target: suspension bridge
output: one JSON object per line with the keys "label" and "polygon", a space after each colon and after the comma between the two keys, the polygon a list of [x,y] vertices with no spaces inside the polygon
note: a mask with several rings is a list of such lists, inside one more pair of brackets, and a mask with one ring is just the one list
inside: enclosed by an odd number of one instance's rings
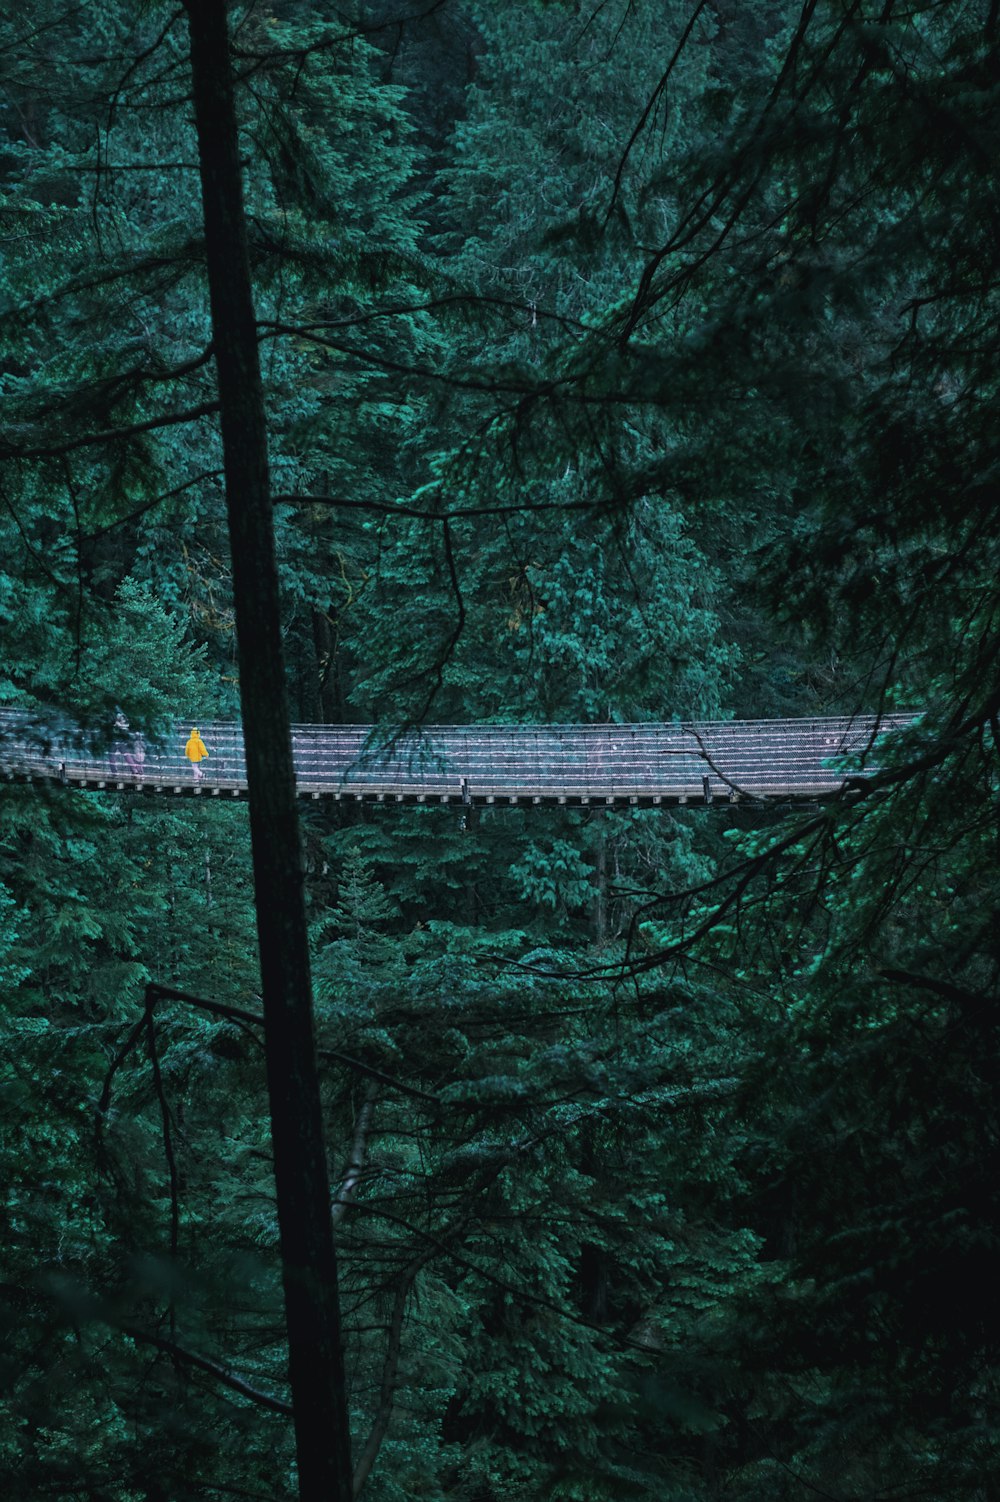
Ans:
{"label": "suspension bridge", "polygon": [[[383,804],[647,806],[725,801],[814,800],[838,794],[848,780],[877,772],[884,739],[912,722],[913,714],[748,721],[569,725],[427,726],[395,733],[373,726],[294,725],[293,752],[298,795],[304,799]],[[200,732],[209,754],[198,775],[183,751],[191,725],[185,722],[147,736],[127,727],[97,733],[43,723],[36,712],[0,708],[0,776],[12,782],[53,783],[107,793],[240,799],[248,793],[242,728],[235,722],[200,723]]]}

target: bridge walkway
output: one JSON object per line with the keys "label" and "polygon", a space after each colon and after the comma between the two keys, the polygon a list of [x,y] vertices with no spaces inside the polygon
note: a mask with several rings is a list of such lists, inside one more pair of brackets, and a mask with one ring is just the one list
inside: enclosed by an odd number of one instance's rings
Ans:
{"label": "bridge walkway", "polygon": [[[396,735],[372,726],[293,726],[293,752],[299,797],[316,800],[406,804],[651,806],[715,801],[814,800],[838,793],[847,776],[876,771],[881,738],[913,720],[912,714],[747,721],[586,725],[510,725],[428,726]],[[210,755],[198,780],[183,752],[190,725],[178,723],[153,740],[126,731],[110,746],[71,728],[47,728],[24,710],[0,709],[0,774],[11,780],[60,783],[96,791],[237,799],[247,796],[246,769],[241,726],[231,721],[199,725]]]}

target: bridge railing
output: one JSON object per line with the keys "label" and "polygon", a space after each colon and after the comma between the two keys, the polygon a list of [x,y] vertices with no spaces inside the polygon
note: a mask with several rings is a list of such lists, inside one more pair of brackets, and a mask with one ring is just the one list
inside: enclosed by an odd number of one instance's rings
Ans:
{"label": "bridge railing", "polygon": [[449,794],[464,787],[474,796],[641,796],[702,797],[707,787],[713,796],[822,792],[840,787],[845,773],[834,764],[852,756],[874,771],[876,744],[882,734],[912,717],[901,716],[890,719],[859,718],[655,725],[433,727],[378,745],[366,727],[295,727],[295,761],[301,786],[329,786],[331,781],[346,787],[376,787],[387,792]]}
{"label": "bridge railing", "polygon": [[[912,720],[911,715],[747,721],[608,725],[515,725],[433,726],[396,735],[367,726],[293,726],[293,752],[299,792],[466,798],[688,798],[746,796],[818,795],[836,790],[843,782],[845,765],[875,771],[881,737]],[[174,786],[194,785],[239,791],[247,784],[242,728],[234,722],[206,722],[198,727],[209,752],[198,779],[183,751],[191,725],[179,724],[155,739],[125,729],[90,737],[68,726],[39,725],[25,710],[0,710],[0,766],[15,774],[59,777],[87,785]]]}

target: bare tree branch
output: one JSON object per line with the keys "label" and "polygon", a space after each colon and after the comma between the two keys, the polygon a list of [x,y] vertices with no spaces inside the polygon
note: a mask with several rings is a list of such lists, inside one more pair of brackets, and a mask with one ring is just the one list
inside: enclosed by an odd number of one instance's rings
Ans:
{"label": "bare tree branch", "polygon": [[132,1326],[111,1321],[105,1321],[139,1344],[149,1345],[182,1362],[206,1373],[222,1385],[259,1405],[284,1416],[291,1416],[293,1411],[289,1403],[256,1389],[243,1379],[211,1359],[191,1351],[172,1340]]}
{"label": "bare tree branch", "polygon": [[489,516],[504,516],[529,512],[566,511],[592,511],[598,509],[598,503],[589,500],[519,504],[503,504],[468,507],[449,511],[422,509],[400,503],[389,503],[353,498],[315,495],[293,492],[274,494],[273,504],[323,505],[343,509],[362,510],[379,514],[430,521],[452,522]]}
{"label": "bare tree branch", "polygon": [[[176,988],[149,982],[145,994],[155,1002],[164,999],[181,1001],[244,1028],[264,1028],[264,1016],[230,1005],[200,997]],[[439,1105],[437,1097],[341,1050],[317,1048],[318,1056],[341,1064],[392,1090],[423,1101],[437,1109]],[[109,1067],[98,1106],[99,1115],[106,1115],[110,1102],[111,1085],[114,1075],[124,1062],[145,1027],[145,1011]],[[250,1034],[255,1044],[259,1042],[255,1034]]]}
{"label": "bare tree branch", "polygon": [[219,402],[215,400],[198,404],[193,407],[133,424],[89,434],[57,444],[21,448],[9,441],[0,444],[0,458],[33,459],[58,457],[81,448],[116,442],[165,427],[185,424],[219,411]]}
{"label": "bare tree branch", "polygon": [[673,71],[683,52],[698,20],[706,6],[708,0],[698,0],[666,68],[657,83],[631,134],[618,163],[611,194],[605,216],[605,225],[609,219],[617,201],[626,167],[633,148],[666,89]]}
{"label": "bare tree branch", "polygon": [[[90,1294],[85,1294],[83,1316],[118,1332],[138,1344],[153,1347],[174,1359],[204,1372],[222,1385],[259,1405],[284,1416],[291,1416],[291,1404],[258,1389],[216,1361],[192,1351],[173,1340],[113,1318],[103,1310],[99,1301]],[[61,1301],[58,1295],[41,1289],[0,1282],[0,1295],[22,1307],[33,1306],[65,1318],[65,1314],[60,1315]],[[74,1290],[74,1297],[83,1290]]]}

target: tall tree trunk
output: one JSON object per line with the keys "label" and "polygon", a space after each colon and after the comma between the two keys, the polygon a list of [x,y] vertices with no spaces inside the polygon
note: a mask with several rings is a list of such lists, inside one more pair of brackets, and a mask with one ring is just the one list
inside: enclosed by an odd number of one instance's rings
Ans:
{"label": "tall tree trunk", "polygon": [[330,1196],[315,1053],[301,854],[280,628],[278,583],[271,512],[264,408],[249,268],[225,0],[187,0],[215,359],[217,367],[239,661],[266,1040],[266,1057],[289,1350],[289,1368],[302,1502],[347,1502],[351,1495],[350,1448]]}

